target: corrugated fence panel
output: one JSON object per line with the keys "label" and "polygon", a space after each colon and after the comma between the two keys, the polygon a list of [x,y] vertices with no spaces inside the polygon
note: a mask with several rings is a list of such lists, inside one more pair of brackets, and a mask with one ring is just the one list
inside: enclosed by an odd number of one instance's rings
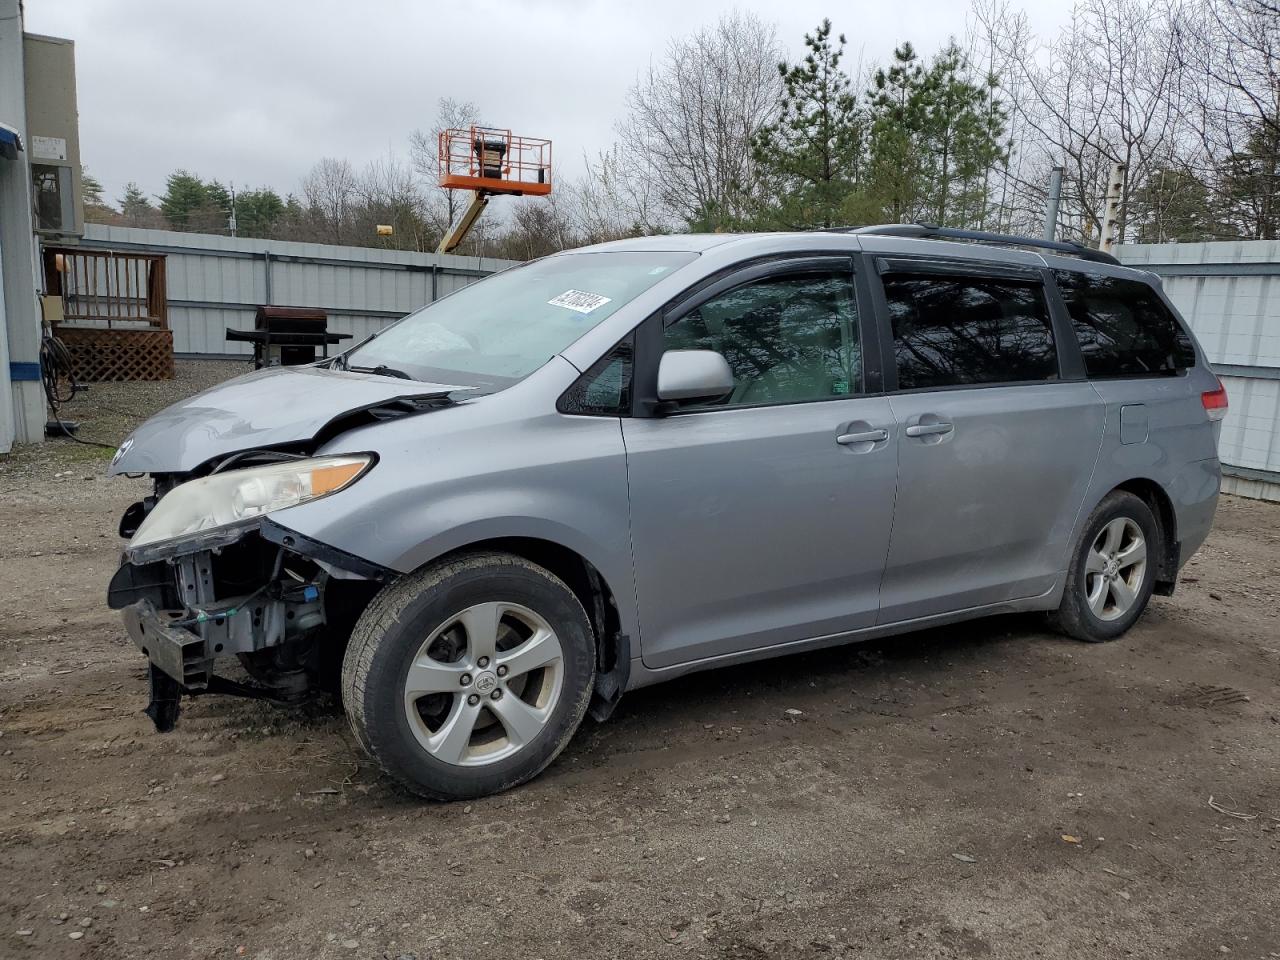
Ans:
{"label": "corrugated fence panel", "polygon": [[1222,380],[1228,392],[1230,403],[1229,417],[1225,422],[1220,444],[1220,455],[1224,462],[1247,469],[1263,471],[1273,470],[1280,459],[1280,441],[1277,437],[1277,425],[1280,421],[1280,381],[1227,376],[1222,376]]}
{"label": "corrugated fence panel", "polygon": [[251,329],[255,307],[263,304],[316,307],[329,311],[329,328],[359,340],[432,300],[433,286],[437,299],[486,275],[513,265],[513,261],[294,242],[245,239],[89,224],[82,245],[88,248],[167,253],[166,270],[170,325],[174,332],[175,352],[192,355],[243,355],[252,353],[251,344],[225,341],[226,328]]}
{"label": "corrugated fence panel", "polygon": [[1127,265],[1149,270],[1161,277],[1165,291],[1191,326],[1227,390],[1231,407],[1222,427],[1219,449],[1225,476],[1224,489],[1248,496],[1280,499],[1280,241],[1237,241],[1189,244],[1129,245],[1117,248],[1117,255]]}
{"label": "corrugated fence panel", "polygon": [[473,277],[456,275],[441,275],[439,279],[439,284],[438,293],[440,297],[446,296],[451,293],[474,282],[478,278]]}
{"label": "corrugated fence panel", "polygon": [[354,334],[352,343],[357,343],[392,322],[383,318],[364,316],[352,315],[343,318],[344,322],[344,331]]}
{"label": "corrugated fence panel", "polygon": [[1198,337],[1215,362],[1253,366],[1280,366],[1280,325],[1276,316],[1276,305],[1280,295],[1280,276],[1243,276],[1237,277],[1175,276],[1164,280],[1164,286],[1171,299],[1192,322]]}

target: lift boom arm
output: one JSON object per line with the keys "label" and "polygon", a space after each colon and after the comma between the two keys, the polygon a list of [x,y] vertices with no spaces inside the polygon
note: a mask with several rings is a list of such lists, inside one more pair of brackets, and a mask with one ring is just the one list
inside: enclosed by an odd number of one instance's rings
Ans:
{"label": "lift boom arm", "polygon": [[488,203],[490,195],[486,191],[478,190],[472,192],[472,197],[468,205],[457,220],[449,227],[437,248],[437,253],[442,254],[451,252],[461,244]]}

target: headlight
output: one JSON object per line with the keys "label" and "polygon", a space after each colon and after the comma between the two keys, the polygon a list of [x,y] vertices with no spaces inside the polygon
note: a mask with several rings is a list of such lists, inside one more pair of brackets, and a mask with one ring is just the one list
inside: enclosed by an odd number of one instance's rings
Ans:
{"label": "headlight", "polygon": [[148,546],[147,554],[164,552],[153,548],[174,540],[207,539],[210,547],[229,541],[227,537],[266,514],[314,500],[344,489],[360,477],[373,461],[370,455],[353,455],[294,460],[265,466],[230,470],[183,483],[165,495],[144,519],[128,546],[130,554]]}

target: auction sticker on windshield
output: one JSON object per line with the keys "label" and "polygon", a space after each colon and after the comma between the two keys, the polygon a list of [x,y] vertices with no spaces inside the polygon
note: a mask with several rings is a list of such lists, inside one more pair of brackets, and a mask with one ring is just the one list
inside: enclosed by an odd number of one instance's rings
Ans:
{"label": "auction sticker on windshield", "polygon": [[586,314],[611,301],[611,298],[588,292],[571,289],[546,302],[547,304],[563,307],[582,314]]}

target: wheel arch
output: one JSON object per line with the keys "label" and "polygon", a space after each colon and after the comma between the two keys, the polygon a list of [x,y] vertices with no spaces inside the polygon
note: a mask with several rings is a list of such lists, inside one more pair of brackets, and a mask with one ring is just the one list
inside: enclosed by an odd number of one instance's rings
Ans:
{"label": "wheel arch", "polygon": [[1156,574],[1154,592],[1164,596],[1172,595],[1180,563],[1176,513],[1170,496],[1158,482],[1147,477],[1135,477],[1114,486],[1107,494],[1119,490],[1135,495],[1147,504],[1156,520],[1160,535],[1160,549],[1157,554]]}
{"label": "wheel arch", "polygon": [[632,653],[630,637],[624,627],[617,595],[602,572],[586,557],[572,548],[545,538],[530,536],[498,536],[467,542],[431,559],[425,566],[447,561],[462,554],[485,551],[503,552],[518,556],[545,569],[563,581],[573,592],[587,613],[596,643],[596,681],[590,712],[601,721],[611,713],[627,684]]}

